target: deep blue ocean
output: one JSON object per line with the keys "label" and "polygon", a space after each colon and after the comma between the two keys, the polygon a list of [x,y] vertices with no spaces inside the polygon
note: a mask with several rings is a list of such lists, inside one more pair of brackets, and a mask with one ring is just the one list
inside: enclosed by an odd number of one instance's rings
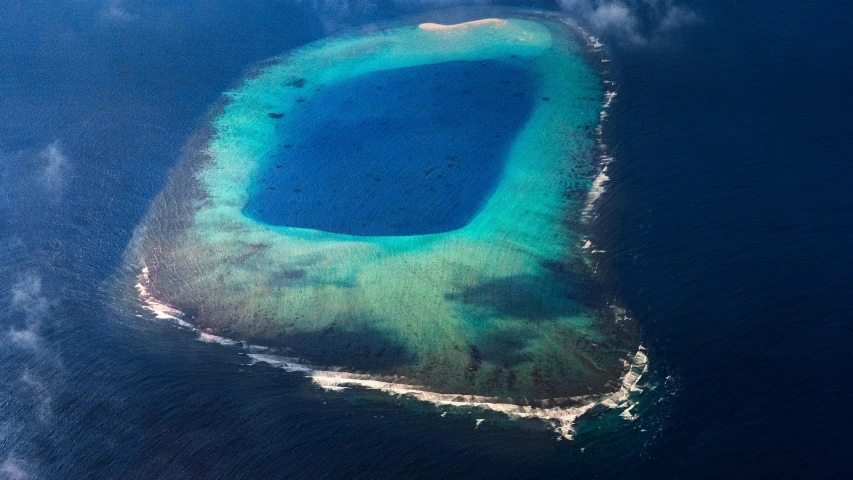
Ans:
{"label": "deep blue ocean", "polygon": [[599,269],[641,325],[651,364],[634,421],[621,420],[616,411],[603,411],[581,420],[575,440],[559,441],[542,424],[459,410],[442,417],[434,407],[372,393],[322,391],[300,376],[249,363],[240,350],[196,341],[195,334],[115,308],[110,280],[134,231],[211,104],[258,62],[346,27],[383,21],[451,4],[446,2],[150,1],[0,1],[0,386],[0,478],[448,478],[843,478],[853,476],[853,386],[853,220],[853,5],[849,2],[659,1],[517,2],[512,5],[567,10],[604,39],[618,91],[603,133],[615,159],[594,227],[597,248],[608,250]]}

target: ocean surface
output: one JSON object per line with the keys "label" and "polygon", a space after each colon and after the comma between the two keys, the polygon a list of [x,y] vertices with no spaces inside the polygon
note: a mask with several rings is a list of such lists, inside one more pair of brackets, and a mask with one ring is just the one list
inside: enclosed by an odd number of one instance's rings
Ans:
{"label": "ocean surface", "polygon": [[[4,2],[0,7],[0,247],[0,478],[442,478],[707,478],[730,477],[834,478],[851,476],[853,340],[853,225],[851,221],[853,166],[853,5],[833,0],[816,6],[794,1],[625,2],[630,21],[614,24],[617,15],[592,15],[576,1],[563,5],[605,43],[617,90],[603,134],[614,158],[593,226],[600,273],[641,326],[651,365],[630,422],[611,409],[594,412],[578,423],[575,440],[561,440],[540,422],[512,420],[474,410],[442,409],[373,392],[324,391],[297,374],[253,363],[241,350],[199,341],[197,334],[114,307],[113,279],[129,240],[210,105],[255,63],[347,27],[378,22],[435,8],[436,4],[401,3],[165,1],[141,2]],[[694,14],[675,30],[672,4]],[[536,8],[559,9],[559,3],[512,2]]]}

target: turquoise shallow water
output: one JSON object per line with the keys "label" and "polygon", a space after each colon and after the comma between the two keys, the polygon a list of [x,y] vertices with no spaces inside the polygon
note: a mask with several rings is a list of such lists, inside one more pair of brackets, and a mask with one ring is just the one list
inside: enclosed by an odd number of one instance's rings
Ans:
{"label": "turquoise shallow water", "polygon": [[444,232],[463,227],[480,211],[499,181],[508,152],[519,129],[527,122],[536,94],[535,78],[512,58],[488,61],[450,62],[376,72],[331,85],[306,85],[301,80],[302,95],[293,101],[298,104],[287,116],[272,111],[266,114],[277,126],[277,147],[253,174],[250,197],[243,212],[264,223],[355,235],[415,235]]}

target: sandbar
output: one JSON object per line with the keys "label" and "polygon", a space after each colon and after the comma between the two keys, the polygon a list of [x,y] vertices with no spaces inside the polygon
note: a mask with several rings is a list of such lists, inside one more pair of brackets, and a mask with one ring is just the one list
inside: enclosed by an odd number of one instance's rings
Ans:
{"label": "sandbar", "polygon": [[449,25],[434,23],[423,23],[419,25],[419,28],[425,30],[438,31],[457,30],[469,28],[475,26],[487,24],[491,24],[499,26],[503,26],[507,25],[507,21],[502,19],[494,18],[487,18],[478,20]]}

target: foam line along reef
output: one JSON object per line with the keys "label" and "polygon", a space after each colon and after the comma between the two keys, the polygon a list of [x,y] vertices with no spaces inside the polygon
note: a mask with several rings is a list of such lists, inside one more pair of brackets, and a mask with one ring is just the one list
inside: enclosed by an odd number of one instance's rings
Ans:
{"label": "foam line along reef", "polygon": [[476,408],[501,413],[513,418],[534,418],[549,423],[560,439],[574,439],[575,425],[578,419],[597,407],[622,410],[619,417],[630,421],[637,418],[631,411],[638,403],[631,396],[642,391],[639,382],[648,370],[648,358],[641,344],[634,355],[623,360],[624,370],[617,387],[608,393],[584,395],[533,402],[513,403],[511,399],[471,395],[445,394],[433,392],[428,387],[403,383],[396,379],[377,380],[375,376],[353,373],[337,370],[322,370],[299,359],[285,356],[278,349],[234,340],[210,333],[183,320],[184,314],[162,303],[148,293],[146,285],[150,282],[147,269],[143,268],[138,277],[136,288],[143,308],[153,314],[156,319],[173,321],[180,327],[197,332],[199,341],[241,348],[251,360],[251,364],[264,364],[293,373],[300,373],[310,378],[313,383],[326,390],[339,391],[354,387],[381,391],[390,395],[409,398],[441,407]]}
{"label": "foam line along reef", "polygon": [[185,321],[209,334],[272,347],[311,372],[316,382],[331,387],[356,384],[391,392],[398,386],[414,397],[442,404],[461,398],[519,412],[601,403],[625,389],[625,379],[637,365],[639,337],[635,323],[607,303],[608,293],[584,260],[584,207],[598,171],[595,137],[604,93],[581,34],[546,14],[522,13],[447,26],[423,23],[352,32],[311,43],[260,65],[213,107],[204,126],[188,141],[185,156],[137,230],[126,259],[139,274],[138,293],[150,308]]}

